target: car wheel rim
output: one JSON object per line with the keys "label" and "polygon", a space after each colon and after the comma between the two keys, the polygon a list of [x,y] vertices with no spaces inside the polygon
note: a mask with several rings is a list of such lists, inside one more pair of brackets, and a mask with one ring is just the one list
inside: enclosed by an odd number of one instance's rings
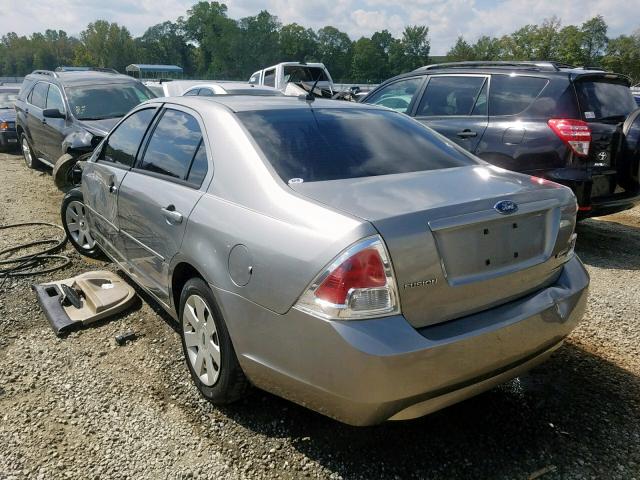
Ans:
{"label": "car wheel rim", "polygon": [[95,241],[90,233],[89,226],[86,216],[86,212],[84,204],[78,201],[71,201],[67,207],[65,217],[66,225],[70,235],[75,243],[83,249],[89,250],[95,247]]}
{"label": "car wheel rim", "polygon": [[28,142],[24,137],[22,141],[22,146],[23,156],[28,166],[31,166],[32,162],[32,160],[30,148]]}
{"label": "car wheel rim", "polygon": [[186,301],[182,315],[182,325],[187,357],[196,375],[204,385],[211,386],[215,384],[220,374],[221,354],[218,334],[214,320],[209,308],[203,298],[198,295],[190,295]]}

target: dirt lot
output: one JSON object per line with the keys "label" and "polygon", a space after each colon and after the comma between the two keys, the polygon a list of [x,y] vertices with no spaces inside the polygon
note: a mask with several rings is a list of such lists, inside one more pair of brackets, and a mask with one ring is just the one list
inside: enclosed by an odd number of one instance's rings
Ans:
{"label": "dirt lot", "polygon": [[[0,478],[332,478],[419,478],[592,479],[611,478],[640,479],[640,208],[619,215],[584,222],[579,228],[578,250],[593,279],[589,307],[583,323],[549,362],[507,385],[420,420],[354,429],[258,390],[240,404],[218,409],[202,400],[190,380],[172,322],[147,298],[125,314],[59,340],[54,336],[31,291],[30,282],[70,276],[86,270],[113,266],[103,262],[86,260],[67,247],[72,264],[63,271],[33,279],[9,280],[0,292]],[[58,223],[61,194],[54,188],[49,172],[26,169],[20,157],[2,154],[0,160],[0,225],[36,219]],[[37,229],[7,232],[0,230],[0,248],[36,237]],[[141,337],[122,348],[115,345],[114,336],[130,328]]]}

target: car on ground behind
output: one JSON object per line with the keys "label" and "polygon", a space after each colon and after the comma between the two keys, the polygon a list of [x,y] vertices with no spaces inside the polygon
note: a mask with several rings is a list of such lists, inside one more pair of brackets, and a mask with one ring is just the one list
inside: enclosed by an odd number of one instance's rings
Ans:
{"label": "car on ground behind", "polygon": [[637,107],[629,88],[629,79],[623,75],[597,70],[587,70],[550,62],[458,62],[424,67],[388,80],[362,100],[367,103],[380,105],[408,114],[484,160],[504,168],[552,180],[570,187],[577,196],[581,216],[601,215],[629,208],[640,201],[639,159],[626,155],[624,150],[625,121]]}
{"label": "car on ground behind", "polygon": [[348,102],[304,98],[221,95],[216,97],[186,96],[151,100],[137,107],[110,132],[84,166],[81,188],[69,191],[61,207],[62,221],[72,243],[81,252],[94,256],[100,249],[177,320],[189,374],[204,397],[218,404],[240,399],[252,384],[347,423],[361,425],[418,417],[485,390],[520,374],[548,357],[578,323],[586,306],[588,274],[574,251],[577,204],[570,188],[487,164],[405,115],[384,108]]}
{"label": "car on ground behind", "polygon": [[183,96],[207,96],[209,97],[221,95],[239,95],[262,96],[279,96],[284,95],[280,91],[272,87],[261,86],[252,84],[248,84],[244,82],[222,81],[208,81],[190,88],[183,93]]}
{"label": "car on ground behind", "polygon": [[26,165],[31,168],[43,164],[53,168],[54,181],[61,188],[75,183],[78,172],[74,167],[78,159],[92,152],[94,148],[117,122],[130,110],[142,102],[155,97],[151,91],[137,80],[109,69],[71,68],[60,68],[55,71],[37,70],[24,78],[16,103],[16,128]]}
{"label": "car on ground behind", "polygon": [[16,130],[16,123],[15,102],[17,99],[19,91],[19,85],[4,85],[0,84],[0,149],[6,151],[15,149],[19,146]]}

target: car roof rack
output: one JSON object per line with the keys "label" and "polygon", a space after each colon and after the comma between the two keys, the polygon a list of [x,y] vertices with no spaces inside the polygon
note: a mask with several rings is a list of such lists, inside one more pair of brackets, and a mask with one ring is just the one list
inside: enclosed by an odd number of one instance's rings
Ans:
{"label": "car roof rack", "polygon": [[559,71],[565,69],[576,68],[572,65],[550,61],[464,61],[460,62],[451,62],[428,65],[419,68],[414,71],[421,71],[438,69],[443,68],[474,68],[483,67],[506,68],[516,68],[541,71]]}
{"label": "car roof rack", "polygon": [[79,66],[60,66],[55,69],[55,72],[79,72],[94,71],[98,72],[120,74],[117,70],[110,68],[97,67]]}
{"label": "car roof rack", "polygon": [[56,72],[49,70],[36,70],[31,73],[34,75],[44,75],[57,78],[58,76]]}

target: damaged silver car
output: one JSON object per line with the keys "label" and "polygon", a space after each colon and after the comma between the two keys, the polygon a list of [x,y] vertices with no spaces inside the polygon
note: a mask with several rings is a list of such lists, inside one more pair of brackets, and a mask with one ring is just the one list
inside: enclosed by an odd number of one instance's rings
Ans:
{"label": "damaged silver car", "polygon": [[70,191],[62,206],[63,223],[78,251],[86,253],[104,252],[178,321],[187,367],[200,393],[216,404],[240,399],[252,384],[346,423],[360,425],[418,417],[477,394],[522,373],[549,357],[578,323],[585,309],[589,276],[574,251],[577,202],[569,188],[531,176],[509,172],[483,162],[407,116],[376,106],[292,97],[189,97],[153,100],[140,105],[110,132],[83,169],[81,189]]}

